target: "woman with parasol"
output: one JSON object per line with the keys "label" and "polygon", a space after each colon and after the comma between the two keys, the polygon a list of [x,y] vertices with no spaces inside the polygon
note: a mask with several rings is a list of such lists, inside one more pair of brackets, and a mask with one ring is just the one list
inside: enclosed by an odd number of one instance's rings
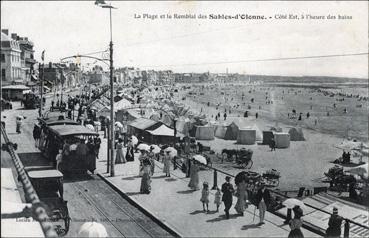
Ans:
{"label": "woman with parasol", "polygon": [[145,157],[142,162],[142,176],[141,180],[140,193],[147,194],[149,194],[151,191],[151,163],[149,158]]}
{"label": "woman with parasol", "polygon": [[248,196],[246,188],[246,183],[244,179],[237,184],[236,185],[237,187],[236,192],[235,194],[237,198],[237,202],[235,206],[235,209],[239,215],[243,216],[245,211],[247,207],[247,202]]}
{"label": "woman with parasol", "polygon": [[289,225],[291,229],[290,234],[289,232],[288,238],[303,238],[304,236],[301,230],[302,224],[301,218],[303,215],[303,211],[299,206],[295,206],[292,210],[294,211],[294,217],[291,221],[290,219]]}
{"label": "woman with parasol", "polygon": [[198,174],[199,170],[199,166],[197,161],[192,159],[190,162],[190,164],[192,160],[192,163],[190,167],[190,183],[189,181],[188,187],[192,188],[194,190],[199,190],[199,176]]}

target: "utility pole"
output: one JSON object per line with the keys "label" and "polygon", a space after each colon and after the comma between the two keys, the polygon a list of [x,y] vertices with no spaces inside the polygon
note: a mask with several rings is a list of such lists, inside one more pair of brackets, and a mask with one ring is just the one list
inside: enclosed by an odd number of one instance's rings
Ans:
{"label": "utility pole", "polygon": [[109,8],[110,26],[110,42],[109,46],[110,56],[110,102],[111,106],[110,110],[110,131],[109,135],[108,142],[110,146],[110,173],[111,177],[115,177],[115,173],[114,152],[115,139],[114,124],[114,82],[113,73],[114,69],[113,64],[113,51],[112,30],[112,11],[111,13],[112,8],[115,8],[110,4],[106,4],[104,0],[96,0],[94,5],[99,5],[103,8]]}
{"label": "utility pole", "polygon": [[44,54],[45,50],[44,52],[43,50],[42,55],[41,57],[43,62],[42,67],[42,77],[40,85],[41,89],[40,90],[40,97],[41,95],[40,101],[39,116],[40,118],[42,115],[43,99],[43,89],[44,73]]}

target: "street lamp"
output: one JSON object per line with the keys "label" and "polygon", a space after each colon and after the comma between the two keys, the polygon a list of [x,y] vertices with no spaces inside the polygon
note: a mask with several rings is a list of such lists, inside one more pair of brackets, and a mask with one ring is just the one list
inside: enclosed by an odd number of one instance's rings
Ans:
{"label": "street lamp", "polygon": [[110,174],[112,177],[115,176],[114,161],[114,144],[115,140],[114,125],[114,92],[113,71],[114,70],[113,63],[113,52],[112,31],[112,14],[111,10],[117,8],[115,8],[110,4],[106,4],[104,0],[96,0],[94,4],[100,6],[103,8],[107,8],[109,9],[110,21],[110,42],[109,46],[110,54],[110,100],[111,107],[110,118],[110,131],[108,139],[108,142],[110,146]]}

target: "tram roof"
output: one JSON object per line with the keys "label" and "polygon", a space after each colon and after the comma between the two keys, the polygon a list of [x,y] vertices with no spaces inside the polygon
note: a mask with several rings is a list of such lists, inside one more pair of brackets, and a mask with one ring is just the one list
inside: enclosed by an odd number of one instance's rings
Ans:
{"label": "tram roof", "polygon": [[81,125],[54,125],[49,127],[53,132],[63,137],[66,136],[89,135],[94,136],[98,136],[98,133],[95,132]]}

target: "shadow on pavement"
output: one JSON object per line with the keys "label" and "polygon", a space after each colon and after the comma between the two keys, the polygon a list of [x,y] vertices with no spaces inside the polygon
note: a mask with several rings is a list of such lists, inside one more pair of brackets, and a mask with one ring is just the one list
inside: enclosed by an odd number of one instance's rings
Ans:
{"label": "shadow on pavement", "polygon": [[201,210],[196,210],[194,211],[188,214],[193,215],[194,215],[202,213],[207,213],[205,211]]}
{"label": "shadow on pavement", "polygon": [[255,229],[256,228],[260,229],[262,227],[257,224],[248,224],[250,225],[246,225],[242,226],[241,230]]}
{"label": "shadow on pavement", "polygon": [[170,182],[177,181],[177,179],[173,178],[168,178],[164,180]]}
{"label": "shadow on pavement", "polygon": [[[227,220],[226,219],[225,213],[224,215],[220,215],[219,217],[208,220],[205,222],[211,222],[209,223],[218,222],[223,220]],[[235,218],[240,217],[236,214],[231,214],[229,217],[229,219],[237,219]]]}
{"label": "shadow on pavement", "polygon": [[141,194],[139,191],[137,192],[126,192],[125,194],[128,196],[138,195]]}
{"label": "shadow on pavement", "polygon": [[164,175],[160,176],[150,178],[152,179],[161,179],[167,177]]}
{"label": "shadow on pavement", "polygon": [[183,191],[177,191],[177,193],[182,194],[189,194],[194,192],[197,190],[185,190]]}
{"label": "shadow on pavement", "polygon": [[131,177],[125,177],[121,179],[123,180],[135,180],[133,179],[140,177],[138,176],[135,176]]}

